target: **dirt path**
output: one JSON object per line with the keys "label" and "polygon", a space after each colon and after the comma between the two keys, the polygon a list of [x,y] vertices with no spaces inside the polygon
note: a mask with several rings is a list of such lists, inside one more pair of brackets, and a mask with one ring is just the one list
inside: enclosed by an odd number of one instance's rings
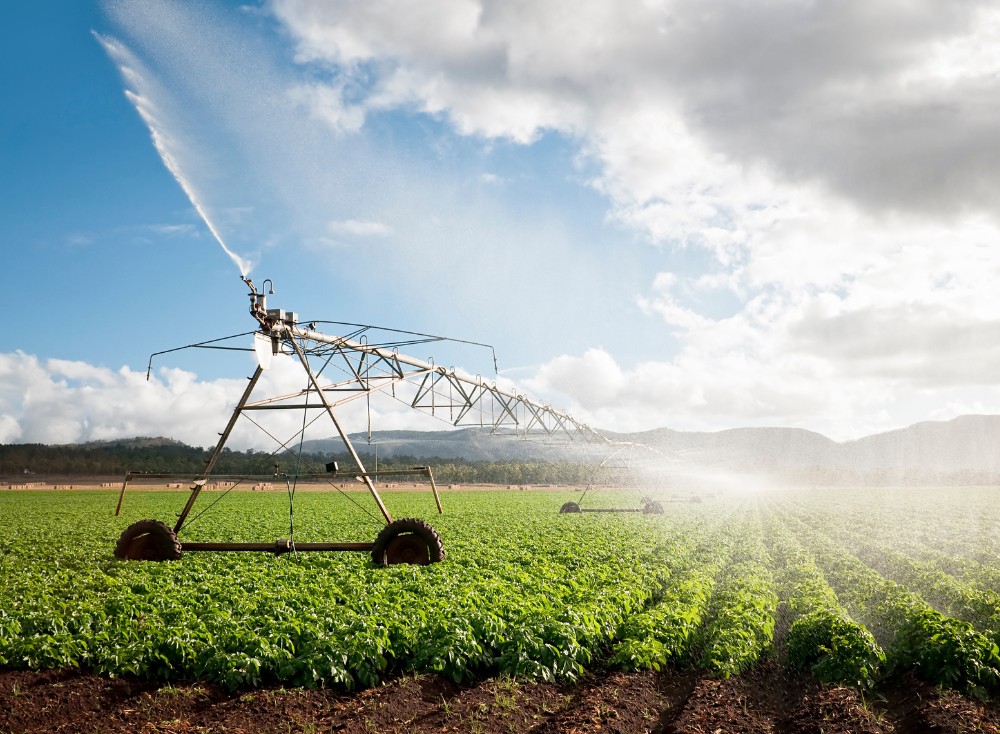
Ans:
{"label": "dirt path", "polygon": [[66,671],[0,671],[0,732],[161,732],[175,734],[284,732],[469,732],[486,734],[602,732],[617,733],[660,732],[686,734],[835,734],[1000,732],[1000,709],[908,678],[896,682],[865,701],[854,689],[823,686],[804,677],[789,676],[775,666],[763,665],[747,675],[725,681],[679,672],[592,675],[575,685],[523,683],[500,678],[462,687],[433,675],[401,678],[351,696],[330,691],[276,688],[230,694],[210,685],[173,685],[126,679],[113,680]]}

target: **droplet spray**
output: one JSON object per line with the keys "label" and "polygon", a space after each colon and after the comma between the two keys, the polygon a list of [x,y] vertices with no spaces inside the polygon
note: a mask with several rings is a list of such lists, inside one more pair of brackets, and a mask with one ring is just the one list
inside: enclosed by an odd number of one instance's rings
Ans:
{"label": "droplet spray", "polygon": [[248,277],[252,268],[252,263],[236,253],[227,246],[190,181],[185,177],[175,151],[177,144],[167,133],[165,126],[156,113],[156,109],[151,99],[140,91],[143,86],[144,78],[139,69],[139,65],[125,47],[114,39],[94,32],[95,37],[118,67],[126,86],[125,95],[133,105],[148,129],[155,148],[165,166],[180,186],[208,229],[227,255],[239,269],[242,277]]}

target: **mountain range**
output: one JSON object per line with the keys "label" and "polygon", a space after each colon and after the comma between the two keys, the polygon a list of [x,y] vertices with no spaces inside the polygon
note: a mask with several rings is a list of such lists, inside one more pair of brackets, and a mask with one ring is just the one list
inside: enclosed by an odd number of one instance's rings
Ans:
{"label": "mountain range", "polygon": [[[353,434],[350,438],[361,455],[386,459],[398,457],[457,459],[472,461],[530,460],[600,461],[612,452],[631,446],[633,461],[653,463],[679,473],[716,472],[778,476],[822,482],[888,480],[909,482],[962,481],[981,483],[992,475],[1000,475],[1000,415],[966,415],[947,421],[930,421],[841,443],[814,432],[797,428],[763,427],[738,428],[713,432],[685,432],[664,428],[625,434],[602,431],[612,444],[525,439],[511,435],[491,435],[488,429],[471,428],[442,431],[377,431],[370,434]],[[306,441],[304,450],[331,454],[342,449],[338,439]]]}

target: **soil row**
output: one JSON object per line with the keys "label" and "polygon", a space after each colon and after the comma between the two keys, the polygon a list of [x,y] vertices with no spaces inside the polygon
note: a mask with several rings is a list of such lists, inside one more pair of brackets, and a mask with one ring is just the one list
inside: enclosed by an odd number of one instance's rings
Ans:
{"label": "soil row", "polygon": [[674,732],[687,734],[836,733],[984,732],[1000,734],[1000,706],[982,703],[907,677],[863,698],[856,689],[825,686],[766,663],[745,675],[723,680],[677,671],[591,675],[571,686],[523,682],[500,678],[461,687],[435,675],[403,677],[353,695],[324,690],[271,688],[231,694],[211,685],[159,683],[132,679],[109,679],[66,671],[0,671],[0,732],[161,732],[175,734],[278,732],[478,732],[482,734],[605,732]]}

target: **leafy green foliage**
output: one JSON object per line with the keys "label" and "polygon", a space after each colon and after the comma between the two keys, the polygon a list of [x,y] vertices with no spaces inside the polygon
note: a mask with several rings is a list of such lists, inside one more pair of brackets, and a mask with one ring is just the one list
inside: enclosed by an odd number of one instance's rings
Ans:
{"label": "leafy green foliage", "polygon": [[[7,492],[0,495],[0,666],[23,668],[77,667],[102,674],[208,680],[233,689],[275,684],[358,688],[404,672],[435,671],[459,682],[499,673],[552,681],[572,680],[594,666],[644,669],[690,665],[723,676],[738,674],[772,651],[776,629],[784,632],[785,663],[830,682],[866,686],[885,670],[912,669],[930,681],[978,693],[1000,692],[1000,666],[991,585],[1000,547],[988,534],[939,540],[917,510],[882,506],[883,519],[864,504],[868,496],[784,493],[716,498],[702,504],[674,503],[663,516],[556,512],[569,495],[557,492],[445,492],[446,514],[432,517],[433,503],[425,493],[386,493],[393,514],[427,517],[440,532],[448,549],[447,561],[429,566],[376,568],[364,554],[188,554],[174,563],[118,562],[111,556],[116,537],[139,518],[174,516],[185,493],[135,492],[122,518],[110,518],[114,492]],[[184,540],[258,541],[288,536],[288,503],[284,493],[237,492],[184,528]],[[334,492],[302,492],[295,504],[295,540],[372,541],[380,522]],[[959,521],[973,515],[985,530],[996,526],[993,497],[969,491],[951,506]],[[951,522],[937,495],[934,522]]]}
{"label": "leafy green foliage", "polygon": [[[170,678],[204,678],[234,689],[280,682],[303,685],[370,686],[397,672],[435,670],[459,681],[500,672],[557,681],[576,678],[602,648],[610,645],[624,621],[650,604],[670,572],[653,551],[665,525],[639,516],[566,518],[557,514],[549,496],[504,493],[501,505],[493,493],[449,494],[448,513],[433,520],[448,542],[448,562],[426,567],[375,568],[364,553],[290,555],[189,553],[176,563],[117,562],[110,554],[117,534],[138,516],[169,516],[179,502],[176,493],[136,493],[127,507],[131,517],[108,523],[111,493],[11,493],[0,526],[0,653],[7,665],[37,668],[79,666],[101,673]],[[237,493],[223,511],[205,516],[190,526],[190,540],[255,540],[287,534],[287,505],[279,494]],[[331,514],[339,496],[329,493],[304,493],[296,501],[297,540],[372,540],[379,527],[352,508]],[[407,493],[389,498],[393,511],[412,514],[434,508],[427,494]]]}
{"label": "leafy green foliage", "polygon": [[701,665],[711,672],[727,677],[740,672],[753,665],[772,643],[775,624],[775,612],[778,600],[770,570],[770,559],[763,545],[759,520],[754,514],[744,525],[745,532],[734,541],[734,561],[729,564],[716,588],[711,604],[711,618],[703,635]]}
{"label": "leafy green foliage", "polygon": [[795,670],[809,670],[820,680],[830,683],[846,683],[861,687],[869,686],[886,657],[872,635],[862,626],[831,610],[821,608],[798,618],[791,626],[785,638],[787,663]]}
{"label": "leafy green foliage", "polygon": [[1000,650],[995,642],[974,630],[971,624],[948,618],[930,608],[923,608],[913,614],[898,632],[899,662],[904,665],[913,665],[926,678],[942,685],[959,688],[976,693],[1000,690]]}
{"label": "leafy green foliage", "polygon": [[[887,661],[896,667],[913,668],[928,680],[971,692],[984,692],[1000,690],[1000,657],[994,642],[967,623],[944,615],[931,607],[919,596],[905,586],[885,577],[853,555],[837,545],[822,532],[812,532],[809,539],[817,558],[838,594],[855,616],[873,629],[887,651]],[[797,520],[807,529],[807,523]]]}
{"label": "leafy green foliage", "polygon": [[782,600],[782,611],[791,623],[785,639],[786,663],[795,670],[809,670],[823,682],[854,685],[863,688],[872,684],[885,658],[884,652],[867,629],[850,618],[810,553],[806,551],[784,523],[780,522],[772,514],[767,523],[768,544],[775,560],[774,571]]}

